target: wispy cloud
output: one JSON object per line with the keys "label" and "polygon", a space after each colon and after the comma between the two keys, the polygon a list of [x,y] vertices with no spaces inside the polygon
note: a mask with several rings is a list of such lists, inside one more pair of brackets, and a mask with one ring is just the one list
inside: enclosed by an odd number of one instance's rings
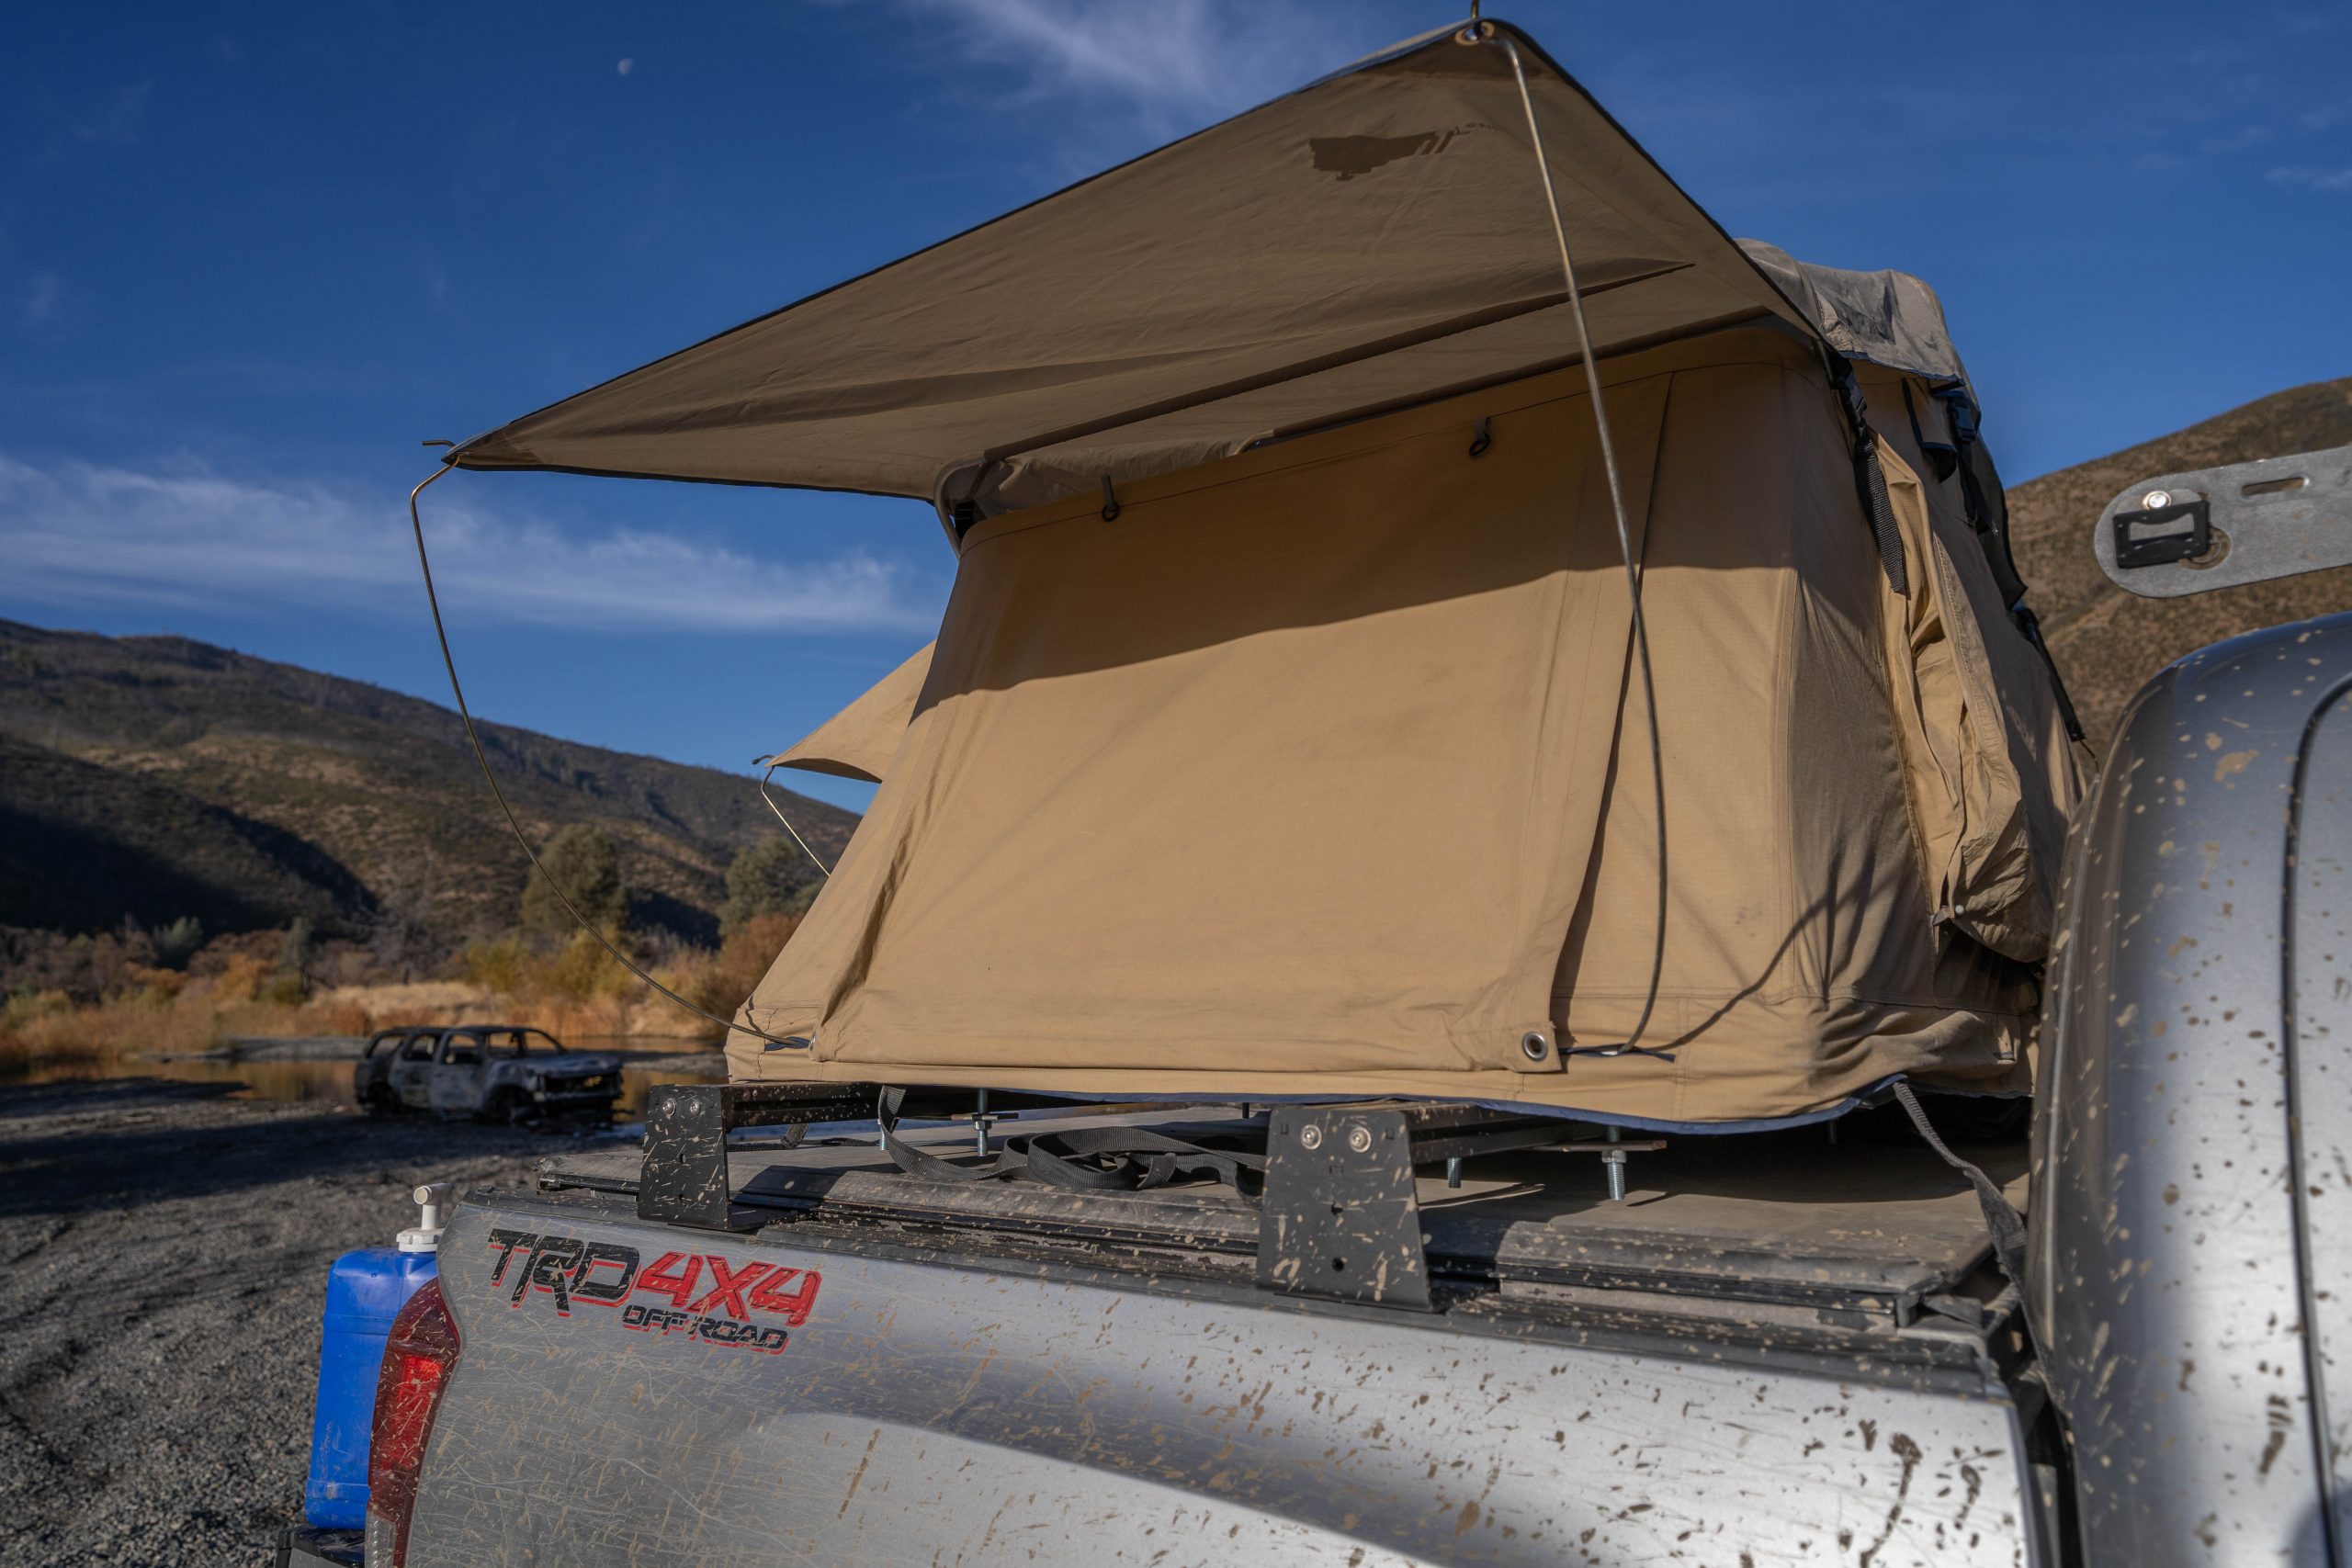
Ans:
{"label": "wispy cloud", "polygon": [[24,324],[34,327],[47,326],[57,315],[63,291],[56,274],[44,272],[35,275],[26,282],[19,294],[18,308]]}
{"label": "wispy cloud", "polygon": [[1147,5],[1126,0],[901,0],[907,8],[944,22],[949,45],[1004,77],[990,92],[1008,86],[1020,97],[1058,94],[1130,109],[1156,129],[1206,120],[1249,107],[1339,63],[1330,17],[1310,17],[1289,0],[1165,0]]}
{"label": "wispy cloud", "polygon": [[75,118],[70,127],[74,140],[88,144],[127,144],[137,139],[144,118],[146,105],[153,85],[151,80],[113,90],[87,112]]}
{"label": "wispy cloud", "polygon": [[2206,138],[2201,144],[2201,150],[2211,155],[2223,156],[2250,149],[2270,140],[2275,132],[2267,124],[2253,123],[2239,126],[2233,130]]}
{"label": "wispy cloud", "polygon": [[2328,168],[2303,166],[2290,166],[2271,169],[2265,177],[2273,184],[2318,191],[2352,191],[2352,167]]}
{"label": "wispy cloud", "polygon": [[[365,612],[412,604],[418,585],[413,548],[400,497],[365,498],[322,481],[234,479],[193,463],[135,468],[74,462],[40,466],[0,456],[0,547],[13,596],[56,603],[113,602],[197,606],[264,603]],[[447,499],[427,507],[427,535],[444,602],[497,610],[502,618],[581,629],[810,633],[922,630],[935,625],[943,586],[861,551],[798,563],[755,557],[653,530],[560,528],[545,519],[511,520]]]}

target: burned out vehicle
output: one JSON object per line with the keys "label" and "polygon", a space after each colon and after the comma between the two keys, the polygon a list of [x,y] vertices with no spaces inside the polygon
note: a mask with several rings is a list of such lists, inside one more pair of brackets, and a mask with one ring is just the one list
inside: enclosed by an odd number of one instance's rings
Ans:
{"label": "burned out vehicle", "polygon": [[621,1089],[621,1061],[614,1055],[573,1052],[542,1030],[511,1025],[460,1025],[386,1029],[370,1037],[354,1068],[354,1098],[362,1108],[379,1115],[419,1111],[447,1118],[470,1118],[509,1123],[558,1118],[606,1118]]}
{"label": "burned out vehicle", "polygon": [[[2352,1074],[2333,1069],[2352,1017],[2352,615],[2269,631],[2197,654],[2147,685],[2093,777],[2007,552],[2003,496],[1940,307],[1916,277],[1823,269],[1726,236],[1523,33],[1474,17],[870,275],[464,443],[449,464],[869,490],[934,500],[959,562],[938,641],[776,762],[877,779],[876,800],[804,921],[730,1025],[729,1083],[656,1089],[642,1147],[570,1150],[543,1162],[537,1192],[467,1195],[389,1331],[375,1397],[363,1536],[292,1535],[282,1552],[401,1568],[478,1562],[2093,1564],[2341,1562],[2332,1206],[2352,1143]],[[2102,561],[2123,587],[2157,595],[2352,561],[2343,456],[2152,480],[2100,518]]]}

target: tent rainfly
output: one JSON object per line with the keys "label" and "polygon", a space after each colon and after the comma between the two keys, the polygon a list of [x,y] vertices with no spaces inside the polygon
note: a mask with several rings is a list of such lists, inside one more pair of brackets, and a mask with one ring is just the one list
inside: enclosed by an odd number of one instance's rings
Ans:
{"label": "tent rainfly", "polygon": [[[961,235],[474,438],[453,464],[877,491],[933,502],[960,559],[938,640],[775,762],[881,781],[873,806],[801,928],[739,1014],[728,1053],[736,1077],[981,1085],[1076,1094],[1439,1096],[1713,1128],[1821,1112],[1901,1073],[1932,1084],[2023,1091],[2064,818],[2078,791],[2063,704],[2008,561],[2000,492],[1935,296],[1915,277],[1819,269],[1724,233],[1531,39],[1493,21],[1422,37]],[[1613,456],[1648,631],[1661,770],[1657,773],[1606,458]],[[1547,204],[1547,172],[1589,325],[1586,364]]]}

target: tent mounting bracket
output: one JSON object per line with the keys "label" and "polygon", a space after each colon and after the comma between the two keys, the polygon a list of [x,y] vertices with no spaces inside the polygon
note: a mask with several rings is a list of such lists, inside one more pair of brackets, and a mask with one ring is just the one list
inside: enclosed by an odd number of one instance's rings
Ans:
{"label": "tent mounting bracket", "polygon": [[1390,1102],[1273,1108],[1270,1114],[1257,1280],[1261,1289],[1281,1294],[1434,1312],[1417,1192],[1417,1168],[1476,1155],[1563,1144],[1576,1125],[1555,1117],[1517,1115],[1464,1104]]}

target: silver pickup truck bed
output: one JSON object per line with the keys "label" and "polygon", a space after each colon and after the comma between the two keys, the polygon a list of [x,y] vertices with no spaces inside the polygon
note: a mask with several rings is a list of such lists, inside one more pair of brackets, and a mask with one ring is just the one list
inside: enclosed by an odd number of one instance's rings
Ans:
{"label": "silver pickup truck bed", "polygon": [[[959,1187],[909,1179],[866,1140],[734,1156],[739,1201],[775,1215],[748,1235],[649,1224],[634,1213],[635,1150],[578,1151],[548,1161],[537,1198],[469,1201],[444,1242],[443,1279],[465,1346],[434,1431],[408,1560],[669,1563],[1102,1562],[2019,1563],[2034,1560],[2033,1385],[2013,1386],[2014,1325],[1973,1195],[1924,1145],[1810,1132],[1679,1141],[1636,1159],[1631,1201],[1610,1204],[1590,1158],[1534,1149],[1473,1160],[1458,1190],[1434,1173],[1420,1183],[1436,1313],[1290,1300],[1256,1288],[1257,1213],[1224,1187],[1084,1195],[1006,1179]],[[1971,1151],[2018,1190],[2020,1148]],[[632,1288],[603,1302],[564,1280],[621,1281]],[[932,1134],[939,1153],[956,1152],[969,1134]]]}

